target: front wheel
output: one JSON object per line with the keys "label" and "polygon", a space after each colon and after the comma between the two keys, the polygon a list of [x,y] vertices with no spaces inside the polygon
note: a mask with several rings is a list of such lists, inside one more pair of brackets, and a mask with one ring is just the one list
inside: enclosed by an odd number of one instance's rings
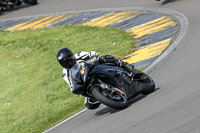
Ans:
{"label": "front wheel", "polygon": [[122,94],[120,92],[116,91],[111,92],[105,89],[103,89],[99,86],[98,85],[94,86],[92,90],[92,94],[97,100],[106,105],[112,108],[119,109],[123,109],[127,107],[128,105],[128,103],[126,97]]}

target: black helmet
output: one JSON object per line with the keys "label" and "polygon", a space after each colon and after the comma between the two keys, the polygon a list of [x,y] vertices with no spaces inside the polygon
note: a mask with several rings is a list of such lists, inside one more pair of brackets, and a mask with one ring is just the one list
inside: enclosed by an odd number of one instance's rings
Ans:
{"label": "black helmet", "polygon": [[73,54],[72,51],[67,48],[63,48],[59,50],[56,56],[58,61],[62,67],[66,68],[67,69],[71,68],[72,67],[73,67],[76,62]]}

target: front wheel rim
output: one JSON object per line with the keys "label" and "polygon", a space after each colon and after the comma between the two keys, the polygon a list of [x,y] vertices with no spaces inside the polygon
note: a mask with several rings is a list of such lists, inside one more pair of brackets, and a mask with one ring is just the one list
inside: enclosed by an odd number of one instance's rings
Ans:
{"label": "front wheel rim", "polygon": [[98,90],[101,94],[107,98],[110,98],[108,99],[112,100],[116,102],[125,103],[127,102],[127,99],[124,97],[126,96],[124,96],[120,93],[116,91],[115,92],[111,94],[109,91],[108,93],[106,89],[105,92],[103,89],[99,88],[98,89]]}

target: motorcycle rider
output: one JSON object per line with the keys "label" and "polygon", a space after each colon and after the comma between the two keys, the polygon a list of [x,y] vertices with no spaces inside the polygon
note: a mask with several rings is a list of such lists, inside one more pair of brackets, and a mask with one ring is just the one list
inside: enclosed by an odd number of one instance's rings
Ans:
{"label": "motorcycle rider", "polygon": [[[176,0],[165,0],[160,4],[162,5],[166,4],[170,2],[174,2]],[[161,0],[157,0],[155,1],[159,1]]]}
{"label": "motorcycle rider", "polygon": [[[57,56],[57,60],[63,68],[63,72],[62,75],[63,79],[67,82],[70,87],[70,89],[74,94],[73,86],[71,78],[71,76],[69,73],[69,69],[76,66],[77,64],[81,66],[82,63],[86,62],[93,63],[96,61],[100,64],[114,65],[115,66],[120,67],[126,70],[130,75],[130,77],[132,73],[131,73],[134,68],[134,66],[125,62],[122,61],[122,60],[114,58],[112,55],[107,55],[101,56],[97,61],[98,54],[99,53],[94,51],[88,52],[80,51],[79,53],[75,54],[69,49],[67,48],[61,48],[57,53],[56,58]],[[85,106],[89,109],[94,109],[98,108],[101,103],[99,101],[95,101],[97,100],[91,98],[85,97]]]}

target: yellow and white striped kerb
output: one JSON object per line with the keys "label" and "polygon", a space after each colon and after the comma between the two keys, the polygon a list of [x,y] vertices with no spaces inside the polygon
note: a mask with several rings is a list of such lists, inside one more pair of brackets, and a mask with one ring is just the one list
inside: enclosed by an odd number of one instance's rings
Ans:
{"label": "yellow and white striped kerb", "polygon": [[[23,23],[17,24],[14,26],[8,28],[7,30],[9,31],[20,30],[31,29],[44,28],[53,24],[58,23],[63,20],[70,23],[74,18],[74,22],[79,21],[88,20],[85,22],[79,24],[81,25],[96,26],[103,27],[108,26],[122,22],[125,22],[124,25],[131,25],[131,21],[125,21],[131,19],[136,19],[141,18],[137,16],[141,16],[146,13],[146,11],[124,10],[121,10],[117,11],[111,11],[101,16],[95,17],[88,19],[86,15],[82,19],[80,14],[78,17],[79,13],[75,13],[59,14],[47,16],[42,16]],[[125,30],[130,33],[134,38],[139,39],[146,36],[147,38],[154,34],[164,30],[170,29],[172,27],[177,25],[177,23],[171,18],[167,16],[159,15],[156,12],[153,21],[151,17],[151,19],[145,21],[141,19],[141,23],[134,25],[134,20],[133,22],[133,26]],[[154,41],[153,42],[155,43],[148,43],[150,44],[144,46],[140,46],[137,51],[133,52],[128,58],[123,61],[125,61],[129,63],[137,63],[155,57],[159,56],[170,44],[173,38],[173,36],[169,36],[168,38],[160,39],[159,40],[159,36],[156,36],[159,41],[158,42]],[[67,19],[71,18],[69,21]],[[76,16],[77,14],[77,17],[73,17]],[[139,21],[140,23],[140,20],[136,20]],[[148,17],[148,15],[145,16]]]}

